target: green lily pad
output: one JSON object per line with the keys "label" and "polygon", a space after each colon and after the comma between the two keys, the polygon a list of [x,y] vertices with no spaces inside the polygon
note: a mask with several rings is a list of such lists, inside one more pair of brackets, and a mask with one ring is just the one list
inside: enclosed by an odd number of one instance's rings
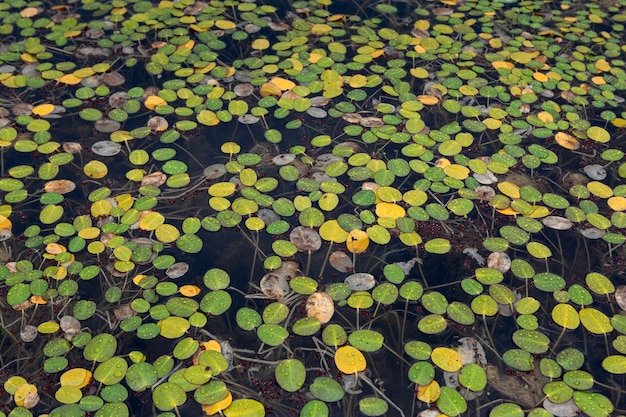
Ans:
{"label": "green lily pad", "polygon": [[130,366],[126,372],[125,378],[126,382],[130,389],[137,392],[141,392],[154,385],[157,381],[157,372],[153,365],[146,362],[142,362],[138,363],[135,363]]}
{"label": "green lily pad", "polygon": [[93,337],[89,343],[85,347],[83,353],[85,359],[89,361],[104,362],[109,359],[114,355],[117,348],[117,341],[115,337],[107,333],[103,333]]}
{"label": "green lily pad", "polygon": [[210,381],[209,383],[205,384],[198,388],[194,392],[194,398],[198,403],[203,404],[213,404],[218,402],[222,400],[228,396],[228,389],[226,385],[223,381]]}
{"label": "green lily pad", "polygon": [[580,409],[591,417],[603,417],[610,416],[614,410],[614,406],[610,400],[602,394],[582,391],[575,391],[573,395],[574,401]]}
{"label": "green lily pad", "polygon": [[226,417],[265,417],[265,409],[262,403],[258,401],[251,399],[237,399],[232,402],[230,406],[226,408],[223,412]]}
{"label": "green lily pad", "polygon": [[344,395],[344,391],[341,385],[336,381],[328,377],[321,376],[316,378],[310,386],[309,389],[312,395],[316,398],[324,402],[333,403],[342,399]]}
{"label": "green lily pad", "polygon": [[280,387],[289,392],[294,392],[298,390],[303,386],[306,376],[305,366],[302,362],[296,359],[289,359],[281,361],[276,367],[275,372],[276,380],[280,386]]}
{"label": "green lily pad", "polygon": [[99,365],[94,371],[93,376],[95,380],[105,385],[113,385],[118,383],[125,377],[128,367],[128,363],[124,358],[118,357],[112,357]]}
{"label": "green lily pad", "polygon": [[162,411],[169,411],[184,404],[187,400],[187,396],[185,392],[177,383],[165,382],[155,388],[152,393],[152,400],[157,408]]}
{"label": "green lily pad", "polygon": [[443,386],[439,397],[436,402],[438,408],[442,412],[450,416],[457,416],[467,411],[467,404],[465,400],[461,394],[454,389],[444,386]]}

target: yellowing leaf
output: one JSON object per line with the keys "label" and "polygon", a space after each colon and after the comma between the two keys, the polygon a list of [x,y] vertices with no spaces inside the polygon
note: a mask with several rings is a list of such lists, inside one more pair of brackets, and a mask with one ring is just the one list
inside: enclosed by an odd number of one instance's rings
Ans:
{"label": "yellowing leaf", "polygon": [[24,407],[26,398],[29,394],[33,394],[37,393],[37,388],[35,385],[26,383],[21,385],[16,391],[14,395],[14,400],[17,406]]}
{"label": "yellowing leaf", "polygon": [[434,364],[443,370],[447,372],[456,372],[462,368],[463,364],[462,358],[457,351],[449,348],[441,347],[436,347],[431,353],[431,358]]}
{"label": "yellowing leaf", "polygon": [[149,110],[153,110],[158,106],[166,105],[167,103],[165,100],[158,96],[153,95],[149,95],[146,99],[144,103],[145,107],[149,109]]}
{"label": "yellowing leaf", "polygon": [[195,42],[194,40],[190,40],[185,43],[177,47],[178,50],[185,49],[191,50],[195,46]]}
{"label": "yellowing leaf", "polygon": [[139,285],[141,281],[147,277],[147,276],[143,274],[139,274],[134,277],[133,278],[132,280],[135,285]]}
{"label": "yellowing leaf", "polygon": [[199,112],[196,117],[199,123],[200,123],[207,126],[214,126],[220,123],[219,119],[215,113],[209,110],[204,109]]}
{"label": "yellowing leaf", "polygon": [[20,56],[20,57],[24,63],[28,64],[37,63],[38,61],[36,57],[30,54],[26,53],[22,53]]}
{"label": "yellowing leaf", "polygon": [[226,30],[234,29],[236,28],[236,24],[234,22],[226,20],[219,20],[215,22],[215,26],[219,28],[219,29]]}
{"label": "yellowing leaf", "polygon": [[357,349],[351,346],[343,346],[338,348],[334,356],[335,363],[338,369],[345,374],[352,374],[366,370],[366,361],[364,355]]}
{"label": "yellowing leaf", "polygon": [[90,212],[93,217],[98,217],[105,216],[109,215],[112,208],[112,207],[111,203],[107,200],[100,200],[96,202],[95,202],[91,205]]}
{"label": "yellowing leaf", "polygon": [[376,215],[379,217],[386,217],[394,219],[402,218],[407,214],[404,208],[394,203],[381,202],[376,205]]}
{"label": "yellowing leaf", "polygon": [[605,334],[613,331],[613,327],[608,317],[603,313],[593,308],[584,308],[579,311],[579,316],[582,323],[585,328],[590,332],[596,334]]}
{"label": "yellowing leaf", "polygon": [[9,230],[9,232],[12,228],[12,224],[10,220],[6,217],[2,215],[0,215],[0,231]]}
{"label": "yellowing leaf", "polygon": [[350,79],[349,85],[353,88],[360,88],[366,85],[367,81],[367,77],[361,74],[357,74],[353,76]]}
{"label": "yellowing leaf", "polygon": [[185,285],[179,288],[179,290],[181,294],[187,297],[193,297],[199,294],[201,291],[199,287],[194,285]]}
{"label": "yellowing leaf", "polygon": [[554,121],[552,114],[546,111],[542,111],[537,114],[537,117],[545,123],[552,122]]}
{"label": "yellowing leaf", "polygon": [[626,210],[626,198],[624,197],[618,196],[620,197],[612,197],[607,200],[607,204],[612,210],[617,211],[622,211]]}
{"label": "yellowing leaf", "polygon": [[428,30],[430,27],[430,22],[429,20],[421,19],[419,20],[417,20],[414,24],[414,28],[419,30],[424,31]]}
{"label": "yellowing leaf", "polygon": [[610,135],[608,131],[598,126],[591,126],[586,132],[588,137],[593,140],[601,143],[605,143],[609,141],[610,139]]}
{"label": "yellowing leaf", "polygon": [[496,69],[507,69],[511,70],[515,68],[514,64],[510,62],[506,61],[494,61],[493,63],[492,61],[492,66]]}
{"label": "yellowing leaf", "polygon": [[162,224],[157,226],[155,230],[155,236],[160,242],[165,243],[170,243],[176,241],[180,237],[180,233],[176,227],[170,224]]}
{"label": "yellowing leaf", "polygon": [[626,119],[622,118],[617,118],[613,120],[612,123],[615,127],[621,128],[626,127]]}
{"label": "yellowing leaf", "polygon": [[78,236],[84,239],[94,239],[98,237],[100,233],[100,229],[96,227],[87,227],[83,229],[82,229],[78,232]]}
{"label": "yellowing leaf", "polygon": [[601,85],[606,84],[606,80],[603,77],[599,76],[595,76],[591,78],[591,81],[597,85]]}
{"label": "yellowing leaf", "polygon": [[551,314],[554,322],[563,328],[572,330],[578,328],[580,321],[577,310],[569,304],[560,303],[556,305],[553,309]]}
{"label": "yellowing leaf", "polygon": [[32,304],[43,305],[47,304],[49,302],[41,296],[38,296],[32,295],[29,300]]}
{"label": "yellowing leaf", "polygon": [[54,80],[58,81],[57,82],[69,85],[74,85],[79,84],[82,80],[82,79],[72,74],[66,74]]}
{"label": "yellowing leaf", "polygon": [[314,35],[319,36],[323,36],[329,34],[332,29],[331,25],[325,24],[314,24],[311,28],[311,33]]}
{"label": "yellowing leaf", "polygon": [[419,95],[417,98],[420,103],[427,105],[434,105],[438,103],[439,103],[439,98],[435,96],[429,95]]}
{"label": "yellowing leaf", "polygon": [[575,150],[580,147],[580,143],[577,138],[571,135],[564,132],[558,132],[555,136],[555,140],[558,144],[564,148],[571,150]]}
{"label": "yellowing leaf", "polygon": [[235,192],[236,184],[229,182],[221,182],[213,184],[209,187],[208,191],[209,195],[216,197],[226,197],[231,195]]}
{"label": "yellowing leaf", "polygon": [[604,59],[600,59],[594,63],[594,66],[599,70],[605,72],[607,72],[611,70],[611,67],[609,63]]}
{"label": "yellowing leaf", "polygon": [[210,350],[214,351],[219,352],[221,353],[222,349],[221,350],[221,346],[218,341],[211,339],[213,340],[210,340],[201,344],[201,345],[205,347],[205,350]]}
{"label": "yellowing leaf", "polygon": [[283,93],[279,86],[271,82],[267,82],[263,84],[262,84],[259,91],[261,96],[263,97],[274,96],[279,96]]}
{"label": "yellowing leaf", "polygon": [[470,170],[466,167],[458,164],[451,164],[444,168],[444,173],[449,177],[460,180],[465,180],[469,175]]}
{"label": "yellowing leaf", "polygon": [[439,383],[435,379],[426,385],[419,385],[417,388],[416,397],[421,401],[428,404],[435,402],[439,398],[441,391]]}
{"label": "yellowing leaf", "polygon": [[429,72],[424,68],[420,67],[418,68],[414,68],[410,69],[410,73],[415,77],[420,79],[424,79],[428,77],[429,76]]}
{"label": "yellowing leaf", "polygon": [[238,154],[241,150],[241,146],[238,144],[234,142],[226,142],[221,145],[220,149],[223,153],[231,155],[234,154]]}
{"label": "yellowing leaf", "polygon": [[47,103],[45,104],[41,104],[37,106],[32,109],[32,114],[39,116],[44,116],[49,114],[54,110],[55,106],[52,104]]}
{"label": "yellowing leaf", "polygon": [[39,9],[34,7],[26,7],[19,12],[20,16],[24,18],[30,18],[36,16],[38,13],[39,15]]}
{"label": "yellowing leaf", "polygon": [[60,382],[61,386],[73,386],[79,388],[79,389],[85,387],[90,381],[92,377],[92,373],[88,370],[83,368],[74,368],[63,373],[60,378]]}
{"label": "yellowing leaf", "polygon": [[60,244],[54,243],[49,243],[46,247],[46,252],[50,254],[56,255],[67,251],[66,247]]}
{"label": "yellowing leaf", "polygon": [[314,53],[310,53],[310,55],[308,59],[307,60],[311,63],[317,63],[323,56],[323,55],[316,53],[312,52]]}
{"label": "yellowing leaf", "polygon": [[528,215],[527,216],[527,217],[534,218],[540,218],[545,217],[551,214],[551,210],[544,206],[533,206],[533,212]]}
{"label": "yellowing leaf", "polygon": [[268,48],[269,48],[270,44],[268,40],[266,39],[261,38],[259,39],[255,39],[252,43],[251,45],[252,49],[259,50],[264,50]]}
{"label": "yellowing leaf", "polygon": [[278,77],[274,77],[269,81],[272,83],[276,85],[281,89],[279,90],[285,91],[293,89],[296,85],[293,81],[288,80],[284,78]]}
{"label": "yellowing leaf", "polygon": [[535,72],[534,74],[533,72],[533,77],[536,81],[541,82],[546,82],[550,79],[543,73],[539,72]]}
{"label": "yellowing leaf", "polygon": [[369,244],[369,237],[366,232],[361,230],[355,229],[350,232],[348,237],[346,241],[346,245],[349,251],[356,254],[364,252],[367,248]]}
{"label": "yellowing leaf", "polygon": [[228,390],[227,396],[223,399],[215,403],[208,405],[202,405],[202,410],[204,414],[211,416],[216,414],[222,411],[230,406],[233,400],[232,394]]}
{"label": "yellowing leaf", "polygon": [[87,163],[83,168],[84,173],[91,178],[98,179],[102,178],[106,176],[108,172],[107,166],[103,163],[97,160],[92,160]]}
{"label": "yellowing leaf", "polygon": [[509,206],[503,209],[497,209],[495,210],[501,214],[508,215],[513,215],[511,216],[517,215],[520,213],[518,212]]}
{"label": "yellowing leaf", "polygon": [[529,62],[533,59],[534,56],[538,55],[538,52],[534,54],[527,52],[521,51],[518,51],[511,53],[510,58],[514,61],[521,64],[525,64]]}
{"label": "yellowing leaf", "polygon": [[151,231],[162,225],[165,221],[165,217],[161,213],[155,212],[150,212],[142,218],[139,222],[139,228],[143,230]]}
{"label": "yellowing leaf", "polygon": [[597,181],[592,181],[587,184],[588,190],[594,195],[601,198],[608,198],[613,196],[613,189],[607,185],[601,182]]}
{"label": "yellowing leaf", "polygon": [[320,228],[319,231],[321,238],[327,241],[338,243],[342,243],[346,241],[348,237],[348,233],[340,227],[338,222],[335,220],[330,220],[323,223]]}
{"label": "yellowing leaf", "polygon": [[520,198],[520,188],[519,186],[515,184],[510,182],[505,181],[497,184],[497,188],[505,195],[511,198],[515,199]]}

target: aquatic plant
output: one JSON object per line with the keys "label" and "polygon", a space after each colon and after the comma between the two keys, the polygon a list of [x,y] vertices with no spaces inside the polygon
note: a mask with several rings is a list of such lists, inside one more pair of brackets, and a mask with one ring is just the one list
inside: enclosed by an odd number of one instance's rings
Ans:
{"label": "aquatic plant", "polygon": [[4,89],[0,104],[0,299],[2,338],[0,342],[1,416],[224,415],[228,417],[275,415],[376,415],[603,416],[624,414],[623,390],[626,367],[626,287],[623,283],[626,197],[624,147],[626,77],[623,40],[626,2],[457,1],[358,2],[298,1],[276,5],[242,1],[84,1],[67,5],[11,0],[0,3],[0,82]]}

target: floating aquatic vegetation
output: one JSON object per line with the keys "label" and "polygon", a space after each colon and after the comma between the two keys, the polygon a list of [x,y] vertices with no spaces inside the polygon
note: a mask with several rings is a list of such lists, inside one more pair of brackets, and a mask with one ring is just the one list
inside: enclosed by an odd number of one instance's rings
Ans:
{"label": "floating aquatic vegetation", "polygon": [[607,416],[625,412],[620,397],[626,365],[623,270],[626,197],[623,143],[626,114],[624,110],[623,3],[462,2],[400,3],[297,1],[283,6],[240,1],[185,2],[147,1],[58,5],[13,1],[0,5],[0,82],[6,92],[0,100],[0,271],[2,415],[148,415],[221,414],[228,416],[364,414],[383,415],[488,413],[492,417],[531,414]]}

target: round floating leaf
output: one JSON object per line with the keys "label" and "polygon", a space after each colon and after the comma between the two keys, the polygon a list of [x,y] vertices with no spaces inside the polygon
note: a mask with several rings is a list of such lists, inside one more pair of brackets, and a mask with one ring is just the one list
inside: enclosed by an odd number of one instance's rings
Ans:
{"label": "round floating leaf", "polygon": [[328,406],[323,402],[319,400],[309,400],[300,411],[300,417],[328,417],[330,412]]}
{"label": "round floating leaf", "polygon": [[72,404],[77,403],[81,399],[83,395],[80,389],[76,387],[72,386],[61,386],[55,393],[55,399],[64,404]]}
{"label": "round floating leaf", "polygon": [[448,324],[444,317],[438,314],[432,314],[426,316],[419,320],[418,325],[418,329],[422,332],[426,334],[436,334],[442,332],[446,329]]}
{"label": "round floating leaf", "polygon": [[95,380],[105,385],[114,385],[121,381],[124,377],[128,368],[128,363],[124,358],[118,357],[112,357],[98,366],[94,371],[93,376]]}
{"label": "round floating leaf", "polygon": [[626,357],[619,355],[610,355],[603,359],[602,364],[603,369],[613,374],[626,374]]}
{"label": "round floating leaf", "polygon": [[479,391],[483,390],[486,386],[487,382],[487,376],[483,367],[477,364],[468,364],[463,366],[459,373],[459,383],[464,387],[469,389],[473,391]]}
{"label": "round floating leaf", "polygon": [[171,316],[162,320],[157,323],[160,329],[160,335],[166,338],[171,339],[175,339],[183,336],[190,326],[190,324],[188,320],[182,317]]}
{"label": "round floating leaf", "polygon": [[306,371],[303,363],[296,359],[289,359],[281,361],[276,367],[275,372],[276,380],[280,386],[280,387],[289,392],[294,392],[300,389],[303,385],[306,378]]}
{"label": "round floating leaf", "polygon": [[157,372],[153,365],[146,362],[139,362],[131,365],[128,369],[125,376],[126,382],[130,389],[137,392],[143,391],[152,386],[157,382]]}
{"label": "round floating leaf", "polygon": [[152,393],[152,399],[155,406],[162,411],[170,411],[182,405],[186,402],[187,396],[185,392],[178,384],[170,382],[164,382],[155,388]]}
{"label": "round floating leaf", "polygon": [[435,254],[444,254],[449,252],[451,248],[450,242],[446,239],[442,238],[436,238],[430,240],[425,243],[424,247],[427,252]]}
{"label": "round floating leaf", "polygon": [[531,353],[539,354],[547,351],[549,347],[550,339],[544,334],[534,330],[521,329],[514,332],[513,335],[513,340],[517,346]]}
{"label": "round floating leaf", "polygon": [[551,250],[545,245],[541,243],[537,242],[531,242],[526,245],[529,254],[536,258],[541,259],[547,258],[552,256]]}
{"label": "round floating leaf", "polygon": [[503,359],[506,364],[512,368],[523,371],[531,371],[534,367],[534,361],[532,355],[528,352],[524,350],[516,349],[508,349],[503,355]]}
{"label": "round floating leaf", "polygon": [[276,324],[263,324],[258,327],[257,332],[259,338],[262,342],[267,344],[271,346],[279,346],[289,336],[289,332],[284,328]]}
{"label": "round floating leaf", "polygon": [[[522,417],[525,415],[523,409],[519,405],[515,404],[507,403],[503,403],[505,404],[500,404],[493,408],[489,413],[489,417]],[[547,417],[552,415],[546,411],[544,416],[540,411],[535,417]],[[532,413],[534,417],[536,408]]]}
{"label": "round floating leaf", "polygon": [[198,403],[203,404],[214,404],[227,398],[230,394],[225,383],[221,381],[212,381],[207,384],[203,385],[194,391],[194,398]]}
{"label": "round floating leaf", "polygon": [[605,334],[613,331],[614,329],[608,317],[603,313],[593,308],[582,308],[579,312],[580,321],[587,330],[592,333],[597,334]]}
{"label": "round floating leaf", "polygon": [[410,381],[423,386],[430,384],[433,380],[435,375],[435,368],[428,362],[424,361],[420,361],[413,364],[410,368],[408,372],[408,376]]}
{"label": "round floating leaf", "polygon": [[431,358],[434,364],[443,370],[447,372],[456,372],[460,370],[463,364],[462,359],[458,352],[449,348],[439,347],[434,349],[431,353]]}
{"label": "round floating leaf", "polygon": [[238,309],[236,316],[236,319],[238,326],[244,330],[252,330],[257,327],[262,323],[262,319],[259,313],[255,310],[245,307]]}
{"label": "round floating leaf", "polygon": [[85,347],[83,353],[86,360],[91,361],[103,362],[111,358],[114,354],[117,348],[117,340],[112,334],[105,333],[94,336]]}
{"label": "round floating leaf", "polygon": [[265,417],[265,409],[262,403],[258,401],[251,399],[238,399],[233,401],[231,405],[224,410],[223,413],[226,417]]}
{"label": "round floating leaf", "polygon": [[574,401],[579,408],[585,413],[591,417],[605,417],[610,416],[614,409],[612,402],[602,394],[582,391],[575,391],[573,395]]}
{"label": "round floating leaf", "polygon": [[364,397],[359,402],[359,411],[367,416],[380,416],[384,414],[388,411],[389,407],[387,402],[381,398],[373,397]]}
{"label": "round floating leaf", "polygon": [[338,382],[333,379],[323,376],[318,377],[317,376],[309,388],[312,395],[318,399],[325,402],[329,402],[329,403],[338,401],[342,399],[344,395],[344,391],[342,387]]}
{"label": "round floating leaf", "polygon": [[605,143],[609,141],[610,139],[610,133],[606,130],[605,129],[598,126],[592,126],[587,129],[587,136],[591,139],[598,142]]}
{"label": "round floating leaf", "polygon": [[467,404],[465,400],[461,394],[454,389],[445,386],[441,388],[441,392],[439,397],[436,402],[438,408],[442,412],[450,416],[457,416],[467,411]]}
{"label": "round floating leaf", "polygon": [[577,311],[571,305],[567,304],[560,303],[555,306],[552,311],[551,316],[555,323],[564,328],[572,330],[577,328],[580,324],[580,320]]}
{"label": "round floating leaf", "polygon": [[373,352],[378,350],[382,347],[384,340],[383,335],[376,331],[370,330],[356,330],[350,334],[349,339],[350,344],[356,348],[361,351],[369,352]]}
{"label": "round floating leaf", "polygon": [[366,368],[366,361],[364,355],[357,349],[351,346],[340,346],[335,353],[335,364],[340,371],[346,374],[352,374],[364,371]]}

